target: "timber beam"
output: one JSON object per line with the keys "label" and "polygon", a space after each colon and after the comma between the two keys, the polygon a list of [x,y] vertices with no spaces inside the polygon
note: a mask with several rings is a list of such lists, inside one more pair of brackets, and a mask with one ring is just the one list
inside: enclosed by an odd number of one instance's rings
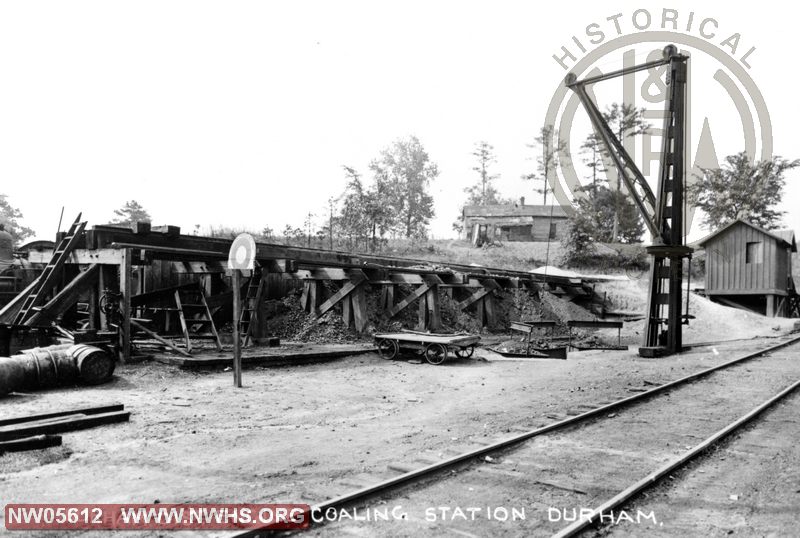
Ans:
{"label": "timber beam", "polygon": [[388,318],[394,317],[410,305],[428,292],[432,288],[427,283],[420,286],[413,292],[391,308],[386,314]]}
{"label": "timber beam", "polygon": [[84,292],[95,286],[99,273],[99,264],[93,264],[86,270],[80,273],[66,286],[49,301],[24,322],[24,325],[33,326],[44,324],[48,324],[62,314],[76,303]]}
{"label": "timber beam", "polygon": [[320,318],[337,304],[362,285],[366,280],[361,276],[356,276],[350,281],[345,283],[340,290],[335,293],[314,311],[317,318]]}
{"label": "timber beam", "polygon": [[473,293],[466,299],[458,303],[458,308],[462,311],[491,293],[495,290],[500,288],[499,284],[494,279],[486,279],[481,283],[482,287]]}

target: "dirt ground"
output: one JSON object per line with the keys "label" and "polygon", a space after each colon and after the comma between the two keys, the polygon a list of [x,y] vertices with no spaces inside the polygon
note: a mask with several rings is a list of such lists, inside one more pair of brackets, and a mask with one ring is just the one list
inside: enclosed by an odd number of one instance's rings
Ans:
{"label": "dirt ground", "polygon": [[634,351],[572,353],[568,360],[458,360],[436,367],[415,360],[383,361],[374,352],[332,362],[290,367],[245,369],[243,389],[234,389],[231,373],[220,368],[194,372],[154,362],[121,366],[110,384],[97,387],[68,388],[11,396],[0,401],[3,417],[121,401],[132,414],[130,422],[64,434],[63,447],[0,456],[0,497],[8,502],[304,502],[313,503],[353,489],[351,482],[393,475],[388,466],[426,454],[436,457],[550,422],[584,408],[612,400],[727,360],[735,352],[755,344],[738,342],[657,360],[639,358]]}

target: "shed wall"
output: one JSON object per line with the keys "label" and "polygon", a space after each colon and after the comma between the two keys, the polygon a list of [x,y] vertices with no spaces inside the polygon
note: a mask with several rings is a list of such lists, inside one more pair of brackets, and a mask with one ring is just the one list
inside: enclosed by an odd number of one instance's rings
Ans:
{"label": "shed wall", "polygon": [[[785,248],[778,245],[776,240],[746,225],[737,225],[705,244],[707,254],[706,271],[706,294],[786,294],[788,269],[788,261]],[[762,243],[763,261],[746,263],[747,243]]]}

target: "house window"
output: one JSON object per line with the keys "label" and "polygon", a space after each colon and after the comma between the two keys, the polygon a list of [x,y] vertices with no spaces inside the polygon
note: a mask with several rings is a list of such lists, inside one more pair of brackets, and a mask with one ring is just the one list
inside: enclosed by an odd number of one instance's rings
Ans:
{"label": "house window", "polygon": [[746,242],[746,264],[759,264],[763,263],[763,246],[762,242]]}
{"label": "house window", "polygon": [[557,236],[557,224],[555,223],[550,223],[549,238],[554,240]]}

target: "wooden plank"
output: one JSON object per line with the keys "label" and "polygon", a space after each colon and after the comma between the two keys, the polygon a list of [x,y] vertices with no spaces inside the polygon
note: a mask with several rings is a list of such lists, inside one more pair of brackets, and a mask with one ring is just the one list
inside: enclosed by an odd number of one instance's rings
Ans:
{"label": "wooden plank", "polygon": [[0,441],[0,454],[7,452],[17,452],[59,446],[62,444],[62,437],[59,435],[41,435],[37,436],[29,437],[5,441]]}
{"label": "wooden plank", "polygon": [[80,273],[62,290],[53,298],[25,321],[23,325],[32,326],[44,323],[48,324],[75,304],[88,287],[95,287],[95,280],[98,276],[100,266],[97,264],[92,264],[88,269]]}
{"label": "wooden plank", "polygon": [[[182,332],[185,340],[186,350],[190,354],[192,350],[191,342],[187,322],[184,315],[182,303],[179,290],[175,290],[173,294],[181,327]],[[239,289],[238,280],[234,278],[234,306],[239,303],[237,290]],[[237,309],[235,309],[233,319],[235,328],[234,333],[238,334],[238,321],[239,317]]]}
{"label": "wooden plank", "polygon": [[54,422],[24,423],[14,424],[0,427],[0,440],[10,440],[34,435],[60,433],[89,428],[102,425],[121,422],[128,421],[130,417],[130,412],[126,411],[115,411],[112,412],[81,416],[70,418],[66,420]]}
{"label": "wooden plank", "polygon": [[130,339],[131,303],[131,253],[129,249],[125,249],[122,254],[122,258],[119,268],[119,290],[122,295],[120,308],[122,317],[120,331],[120,345],[121,355],[120,359],[123,364],[129,361],[131,352]]}
{"label": "wooden plank", "polygon": [[325,267],[326,268],[316,268],[311,270],[311,278],[318,280],[348,280],[350,277],[346,269]]}
{"label": "wooden plank", "polygon": [[173,343],[162,337],[155,332],[151,330],[135,320],[131,320],[131,326],[143,332],[152,338],[158,341],[169,348],[178,353],[187,357],[192,357],[192,355],[174,345]]}
{"label": "wooden plank", "polygon": [[331,309],[339,302],[355,290],[357,286],[359,286],[363,280],[359,280],[356,282],[348,282],[337,292],[326,301],[318,308],[314,311],[317,318],[321,317]]}
{"label": "wooden plank", "polygon": [[151,305],[160,302],[167,302],[172,303],[174,298],[174,293],[179,290],[188,290],[198,288],[198,282],[192,282],[190,283],[167,287],[140,294],[135,295],[131,297],[131,307],[136,308]]}
{"label": "wooden plank", "polygon": [[390,279],[394,282],[400,284],[418,285],[424,283],[422,276],[418,274],[402,273],[390,273]]}
{"label": "wooden plank", "polygon": [[387,316],[390,318],[395,316],[407,307],[426,293],[430,289],[428,285],[424,284],[420,286],[411,294],[394,306],[388,311]]}
{"label": "wooden plank", "polygon": [[59,411],[34,414],[3,419],[0,419],[0,426],[5,426],[27,422],[39,421],[47,419],[79,414],[86,415],[99,414],[117,411],[121,411],[125,408],[123,404],[115,403],[106,405],[72,409],[64,411]]}
{"label": "wooden plank", "polygon": [[472,294],[466,299],[458,303],[457,306],[460,310],[463,310],[492,292],[491,289],[482,288]]}
{"label": "wooden plank", "polygon": [[510,324],[510,328],[517,331],[522,332],[527,334],[532,332],[536,329],[547,328],[551,328],[556,326],[558,324],[554,321],[536,321],[532,322],[513,322]]}
{"label": "wooden plank", "polygon": [[568,327],[589,328],[623,328],[623,322],[619,321],[604,321],[600,320],[596,321],[587,321],[571,320],[567,322]]}

